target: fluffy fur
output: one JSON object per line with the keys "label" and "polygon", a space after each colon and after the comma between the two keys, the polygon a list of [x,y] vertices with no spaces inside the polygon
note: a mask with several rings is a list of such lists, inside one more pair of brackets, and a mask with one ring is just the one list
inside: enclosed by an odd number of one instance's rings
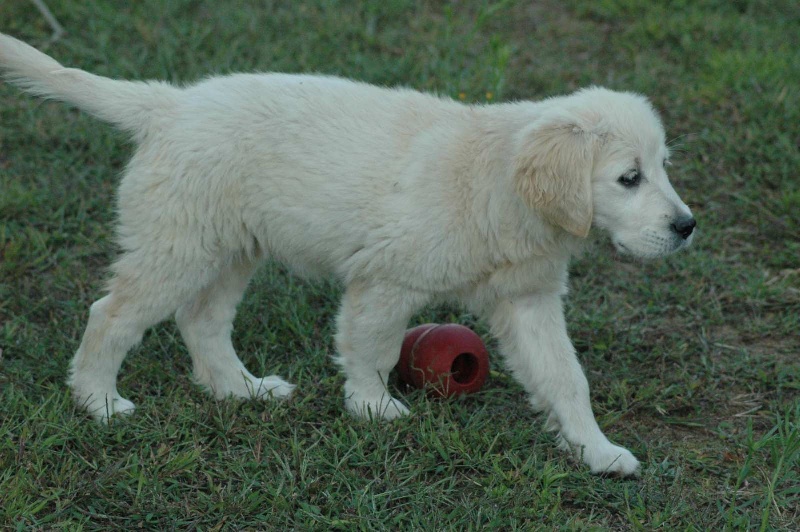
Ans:
{"label": "fluffy fur", "polygon": [[[182,89],[165,83],[112,80],[67,67],[17,40],[0,34],[0,65],[7,79],[40,96],[64,100],[131,133],[138,146],[118,189],[118,242],[122,252],[115,264],[107,295],[93,304],[85,334],[72,362],[69,380],[75,399],[99,420],[133,411],[134,405],[118,393],[115,380],[123,358],[147,328],[174,314],[193,361],[195,379],[217,397],[287,397],[295,387],[277,376],[257,377],[248,372],[235,353],[230,338],[235,309],[256,267],[267,258],[280,261],[304,276],[336,276],[346,288],[337,320],[336,347],[345,376],[345,404],[354,415],[393,418],[409,412],[385,387],[409,318],[426,303],[456,300],[488,320],[512,372],[530,394],[533,407],[548,412],[565,445],[594,471],[636,474],[639,464],[630,452],[607,441],[592,415],[587,382],[566,332],[562,301],[567,289],[568,261],[582,246],[592,226],[607,230],[618,249],[644,258],[664,255],[689,245],[694,221],[668,182],[664,168],[668,153],[661,124],[651,105],[641,96],[595,88],[543,101],[471,106],[405,89],[386,89],[333,77],[273,74],[240,74],[212,78]],[[635,174],[640,182],[626,186],[618,178]]]}

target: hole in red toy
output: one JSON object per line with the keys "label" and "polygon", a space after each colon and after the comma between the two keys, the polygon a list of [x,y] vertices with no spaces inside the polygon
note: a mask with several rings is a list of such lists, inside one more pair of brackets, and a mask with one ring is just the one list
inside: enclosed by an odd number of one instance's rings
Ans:
{"label": "hole in red toy", "polygon": [[453,380],[460,384],[468,384],[475,380],[478,374],[478,369],[479,363],[477,357],[471,353],[460,353],[453,361],[450,369]]}

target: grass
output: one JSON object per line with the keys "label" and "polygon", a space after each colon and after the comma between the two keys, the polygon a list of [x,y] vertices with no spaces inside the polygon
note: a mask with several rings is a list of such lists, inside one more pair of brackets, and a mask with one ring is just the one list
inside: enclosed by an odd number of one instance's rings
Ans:
{"label": "grass", "polygon": [[[48,5],[69,33],[47,49],[60,61],[104,75],[189,82],[210,74],[257,69],[338,74],[380,84],[409,86],[475,102],[546,97],[593,83],[647,93],[661,111],[670,137],[677,138],[673,182],[700,222],[695,246],[679,256],[642,264],[615,257],[603,238],[574,265],[568,308],[571,335],[589,377],[596,416],[609,437],[631,449],[644,462],[641,480],[618,480],[593,476],[558,453],[540,418],[528,411],[523,393],[495,357],[488,385],[477,395],[450,402],[428,400],[419,392],[401,391],[415,415],[389,425],[354,422],[342,411],[342,382],[332,361],[332,321],[341,287],[307,283],[270,264],[254,282],[236,320],[235,343],[245,363],[256,373],[277,372],[300,386],[290,403],[215,402],[191,384],[188,356],[173,323],[153,328],[123,366],[119,389],[139,406],[135,415],[106,427],[93,424],[71,404],[63,376],[115,250],[112,243],[114,184],[132,148],[122,135],[63,105],[36,101],[0,85],[0,524],[11,529],[187,528],[208,529],[569,529],[800,529],[800,334],[800,33],[800,10],[792,0],[682,1],[607,0],[471,2],[377,1],[238,2],[230,5],[206,0],[120,2],[49,0]],[[0,30],[44,46],[50,30],[30,2],[0,3]],[[416,319],[464,322],[485,336],[486,326],[456,308],[433,308]]]}

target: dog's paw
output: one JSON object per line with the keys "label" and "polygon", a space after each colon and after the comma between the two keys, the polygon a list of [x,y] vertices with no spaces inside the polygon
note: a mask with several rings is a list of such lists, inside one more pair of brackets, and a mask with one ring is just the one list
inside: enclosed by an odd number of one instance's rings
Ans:
{"label": "dog's paw", "polygon": [[638,476],[640,471],[640,466],[639,461],[635,458],[631,452],[624,448],[607,442],[603,445],[596,446],[592,448],[586,447],[582,448],[582,460],[589,466],[592,473],[599,474],[617,475],[623,477]]}
{"label": "dog's paw", "polygon": [[112,392],[96,391],[92,391],[73,388],[73,396],[76,403],[87,411],[97,422],[105,424],[109,422],[112,416],[122,416],[131,414],[135,409],[134,403],[120,396],[116,389]]}
{"label": "dog's paw", "polygon": [[203,387],[217,399],[222,400],[229,398],[244,399],[257,399],[264,400],[288,398],[296,387],[276,375],[272,375],[261,378],[257,378],[245,371],[231,371],[210,375],[205,373],[201,376],[195,375],[196,383]]}
{"label": "dog's paw", "polygon": [[375,419],[390,420],[410,414],[409,409],[399,401],[386,393],[377,398],[369,398],[353,395],[346,399],[346,407],[351,414],[362,419]]}
{"label": "dog's paw", "polygon": [[275,375],[271,375],[263,378],[256,378],[249,380],[248,391],[250,397],[261,399],[282,399],[290,397],[296,386],[287,382]]}

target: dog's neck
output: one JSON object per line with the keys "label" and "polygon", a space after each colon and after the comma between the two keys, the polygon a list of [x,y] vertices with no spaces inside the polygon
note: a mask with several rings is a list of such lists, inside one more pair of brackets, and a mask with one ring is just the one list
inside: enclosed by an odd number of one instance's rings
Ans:
{"label": "dog's neck", "polygon": [[586,241],[546,222],[524,202],[517,192],[513,182],[515,139],[519,132],[538,117],[542,109],[540,104],[525,102],[472,107],[472,122],[465,133],[462,146],[470,163],[468,168],[472,194],[472,208],[476,214],[476,219],[487,221],[480,229],[496,260],[518,262],[539,257],[560,256],[567,260],[582,250]]}

